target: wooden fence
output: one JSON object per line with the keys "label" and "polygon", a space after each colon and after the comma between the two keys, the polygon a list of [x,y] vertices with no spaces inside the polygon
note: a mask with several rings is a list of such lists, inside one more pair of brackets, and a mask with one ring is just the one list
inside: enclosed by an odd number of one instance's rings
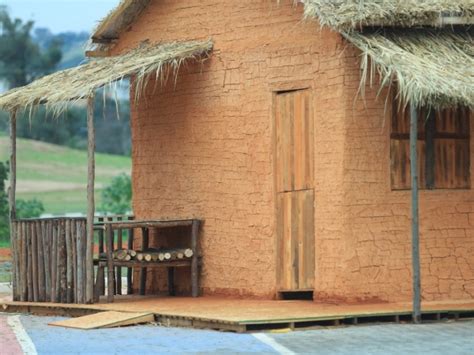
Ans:
{"label": "wooden fence", "polygon": [[23,220],[17,220],[12,223],[11,239],[13,254],[13,300],[18,301],[41,302],[74,303],[88,303],[93,300],[86,300],[86,287],[92,287],[92,282],[86,279],[87,270],[86,259],[86,218],[53,218],[51,219]]}

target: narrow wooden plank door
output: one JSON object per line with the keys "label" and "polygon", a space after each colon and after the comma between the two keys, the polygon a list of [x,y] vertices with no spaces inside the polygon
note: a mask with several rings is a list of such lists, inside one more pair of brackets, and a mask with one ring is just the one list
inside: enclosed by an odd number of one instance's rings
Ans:
{"label": "narrow wooden plank door", "polygon": [[277,192],[281,192],[296,191],[306,189],[313,189],[314,185],[313,168],[314,157],[313,140],[313,124],[310,106],[310,94],[309,90],[298,90],[276,94],[275,105],[275,164],[276,186]]}
{"label": "narrow wooden plank door", "polygon": [[314,159],[313,138],[313,125],[310,107],[310,90],[298,90],[277,94],[274,101],[275,137],[274,155],[275,159],[276,213],[277,277],[279,291],[312,290],[314,282],[315,257],[314,246],[314,184],[313,163]]}

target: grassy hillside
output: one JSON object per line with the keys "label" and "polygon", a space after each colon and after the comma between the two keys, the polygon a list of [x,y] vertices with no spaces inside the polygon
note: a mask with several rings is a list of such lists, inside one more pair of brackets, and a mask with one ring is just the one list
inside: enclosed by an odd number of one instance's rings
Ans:
{"label": "grassy hillside", "polygon": [[[86,211],[87,154],[87,152],[30,140],[18,139],[17,156],[17,169],[18,173],[17,194],[18,198],[25,199],[37,198],[43,202],[46,213],[58,214],[84,212]],[[100,190],[111,181],[113,177],[121,173],[130,174],[131,160],[127,157],[102,154],[96,154],[96,204],[100,207]],[[8,158],[8,137],[0,135],[0,160],[5,162]]]}

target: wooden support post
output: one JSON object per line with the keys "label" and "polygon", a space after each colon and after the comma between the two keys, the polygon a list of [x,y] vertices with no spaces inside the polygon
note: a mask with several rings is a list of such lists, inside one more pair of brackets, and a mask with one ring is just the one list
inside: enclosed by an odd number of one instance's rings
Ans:
{"label": "wooden support post", "polygon": [[97,271],[96,282],[94,292],[94,302],[98,304],[100,300],[100,296],[104,294],[105,283],[105,279],[104,270],[105,266],[102,261],[101,263],[100,260],[97,267]]}
{"label": "wooden support post", "polygon": [[66,252],[66,288],[67,286],[66,295],[66,303],[73,303],[74,299],[73,292],[73,250],[72,246],[73,240],[71,233],[71,225],[73,225],[73,221],[69,220],[65,220],[65,230]]}
{"label": "wooden support post", "polygon": [[108,274],[107,279],[108,277],[107,284],[107,302],[113,302],[114,298],[114,276],[113,253],[113,243],[114,233],[112,227],[108,224],[105,225],[105,230],[107,245],[106,253],[107,255],[107,264]]}
{"label": "wooden support post", "polygon": [[[13,291],[13,296],[14,300],[18,300],[19,296],[18,287],[18,281],[20,277],[19,271],[16,266],[19,264],[18,259],[20,255],[18,248],[18,244],[16,243],[17,237],[13,223],[16,218],[16,119],[17,111],[15,110],[10,113],[10,158],[9,162],[10,166],[10,175],[9,199],[10,237],[13,249],[13,251],[13,285],[12,284]],[[25,275],[20,276],[24,277]]]}
{"label": "wooden support post", "polygon": [[[105,251],[104,244],[104,229],[102,228],[98,231],[99,241],[98,239],[99,246],[98,250],[99,254],[99,258],[100,260],[100,256],[104,254],[104,249]],[[101,274],[102,280],[96,282],[96,288],[98,283],[99,284],[105,285],[105,274],[103,271]],[[105,286],[104,286],[99,290],[101,296],[105,294]],[[99,217],[98,220],[99,224],[103,225],[104,221],[104,217]]]}
{"label": "wooden support post", "polygon": [[18,223],[13,220],[10,226],[11,230],[10,235],[11,235],[11,239],[13,255],[13,276],[12,281],[13,301],[20,301],[20,269],[19,264],[20,266],[20,248],[18,228]]}
{"label": "wooden support post", "polygon": [[45,269],[44,248],[43,250],[44,244],[43,235],[41,225],[41,221],[38,220],[34,223],[36,231],[37,240],[38,256],[37,262],[38,276],[38,296],[39,302],[46,302],[46,296],[45,289],[46,291],[45,280]]}
{"label": "wooden support post", "polygon": [[20,301],[24,302],[28,301],[28,279],[25,275],[29,274],[28,269],[28,244],[27,233],[26,222],[20,222],[21,229],[21,233],[20,238],[21,242],[20,261],[20,282],[21,286]]}
{"label": "wooden support post", "polygon": [[167,268],[168,272],[168,292],[169,296],[175,296],[175,289],[174,280],[175,268],[173,267],[169,267]]}
{"label": "wooden support post", "polygon": [[28,301],[30,302],[34,302],[33,271],[33,264],[32,259],[33,261],[32,246],[32,238],[30,225],[29,223],[25,223],[26,234],[27,242],[27,281],[28,297]]}
{"label": "wooden support post", "polygon": [[[98,232],[98,241],[99,245],[98,249],[99,255],[103,254],[104,252],[104,230],[102,229],[101,228]],[[99,217],[98,220],[99,224],[103,224],[104,220],[104,217]]]}
{"label": "wooden support post", "polygon": [[38,283],[39,279],[38,266],[38,248],[37,237],[34,222],[30,221],[28,225],[31,241],[31,260],[30,258],[32,273],[31,277],[33,288],[33,302],[39,302],[39,287]]}
{"label": "wooden support post", "polygon": [[198,260],[199,256],[198,243],[198,238],[200,225],[200,221],[194,219],[192,223],[191,242],[191,248],[193,252],[191,263],[191,271],[192,293],[192,297],[199,297],[199,279]]}
{"label": "wooden support post", "polygon": [[51,233],[50,222],[42,221],[41,226],[43,238],[44,263],[45,273],[45,299],[48,303],[51,299],[51,246]]}
{"label": "wooden support post", "polygon": [[[146,290],[147,268],[140,268],[140,277],[139,294],[141,295],[145,295],[146,291]],[[147,228],[142,228],[142,250],[144,250],[148,249],[149,245],[149,229]]]}
{"label": "wooden support post", "polygon": [[94,220],[95,208],[94,192],[95,182],[95,139],[94,116],[94,94],[91,94],[88,99],[87,104],[87,117],[88,139],[88,172],[87,195],[87,221],[86,244],[86,278],[85,276],[86,286],[85,303],[93,303],[94,274],[93,257]]}
{"label": "wooden support post", "polygon": [[411,210],[412,234],[412,263],[413,285],[413,319],[414,323],[421,323],[421,288],[420,265],[419,236],[419,198],[417,160],[418,118],[416,106],[412,103],[410,106],[410,147],[411,191],[411,202],[412,206]]}
{"label": "wooden support post", "polygon": [[10,221],[16,220],[16,126],[17,128],[16,121],[17,114],[16,110],[11,112],[10,117],[10,170],[9,174],[10,178],[9,197],[9,203]]}
{"label": "wooden support post", "polygon": [[76,239],[77,237],[76,246],[76,302],[80,304],[84,303],[84,280],[83,269],[84,261],[84,246],[85,242],[84,233],[82,226],[82,222],[77,222],[76,227]]}
{"label": "wooden support post", "polygon": [[424,120],[426,120],[425,127],[425,181],[426,189],[435,189],[435,150],[434,137],[436,129],[436,115],[435,110],[431,110],[428,117],[420,117]]}
{"label": "wooden support post", "polygon": [[58,235],[58,264],[59,286],[59,297],[60,303],[67,303],[67,257],[65,220],[63,219],[58,221],[59,230]]}
{"label": "wooden support post", "polygon": [[[116,269],[116,294],[121,295],[122,293],[122,268],[123,267],[119,266]],[[123,236],[122,229],[118,228],[120,229],[117,229],[117,249],[122,251],[123,247]],[[120,215],[118,218],[117,216],[117,221],[121,221],[122,217]]]}
{"label": "wooden support post", "polygon": [[[115,232],[112,228],[112,246],[111,248],[112,252],[116,250],[115,241]],[[114,270],[113,276],[114,288],[115,289],[113,291],[115,296],[116,292],[116,275]],[[110,222],[114,222],[114,217],[107,217],[107,221]],[[106,237],[107,239],[107,236]],[[107,247],[108,249],[108,246]]]}
{"label": "wooden support post", "polygon": [[[132,277],[133,273],[133,269],[129,267],[127,270],[127,294],[133,294],[133,283]],[[129,227],[128,232],[128,250],[133,250],[134,248],[134,229]],[[129,216],[129,220],[133,219]]]}

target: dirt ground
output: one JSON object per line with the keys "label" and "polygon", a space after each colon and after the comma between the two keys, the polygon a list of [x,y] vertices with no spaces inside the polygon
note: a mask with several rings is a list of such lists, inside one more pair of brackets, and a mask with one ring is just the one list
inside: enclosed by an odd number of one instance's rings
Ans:
{"label": "dirt ground", "polygon": [[0,262],[6,261],[10,261],[11,259],[11,250],[8,248],[0,248]]}

